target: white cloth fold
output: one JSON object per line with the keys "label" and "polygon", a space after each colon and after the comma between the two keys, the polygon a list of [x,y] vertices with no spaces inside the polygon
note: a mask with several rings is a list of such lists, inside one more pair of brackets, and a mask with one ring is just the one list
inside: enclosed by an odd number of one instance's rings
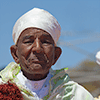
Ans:
{"label": "white cloth fold", "polygon": [[33,8],[33,9],[29,11],[20,17],[16,22],[13,28],[13,39],[15,43],[16,44],[19,37],[22,31],[26,29],[27,28],[33,27],[35,28],[39,28],[44,30],[49,33],[52,37],[55,43],[55,46],[60,36],[61,28],[55,17],[53,16],[48,12],[42,9],[37,8]]}
{"label": "white cloth fold", "polygon": [[100,66],[100,51],[98,51],[96,55],[96,60],[97,64],[99,64]]}
{"label": "white cloth fold", "polygon": [[39,96],[37,97],[42,98],[48,94],[49,88],[49,81],[51,77],[51,76],[50,72],[47,77],[45,79],[38,81],[32,81],[28,79],[23,75],[22,71],[20,71],[20,72],[17,76],[17,77],[22,85],[26,86],[25,87],[33,92],[34,92]]}

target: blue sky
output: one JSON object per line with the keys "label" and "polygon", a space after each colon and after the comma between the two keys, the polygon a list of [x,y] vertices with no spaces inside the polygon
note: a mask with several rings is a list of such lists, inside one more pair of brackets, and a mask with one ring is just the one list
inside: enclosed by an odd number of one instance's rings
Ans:
{"label": "blue sky", "polygon": [[[59,42],[62,41],[67,44],[67,46],[60,45],[62,49],[62,54],[56,65],[52,68],[73,67],[74,67],[83,60],[88,58],[89,59],[95,60],[94,54],[95,56],[96,52],[100,50],[100,0],[0,0],[0,67],[5,66],[9,63],[13,61],[14,61],[10,53],[10,46],[13,45],[14,45],[12,38],[12,32],[13,26],[17,19],[23,14],[33,8],[36,7],[44,9],[48,11],[53,15],[54,15],[60,24],[62,29],[61,32],[61,36],[59,40]],[[73,43],[73,47],[69,46],[68,43]],[[90,56],[91,54],[91,58]]]}

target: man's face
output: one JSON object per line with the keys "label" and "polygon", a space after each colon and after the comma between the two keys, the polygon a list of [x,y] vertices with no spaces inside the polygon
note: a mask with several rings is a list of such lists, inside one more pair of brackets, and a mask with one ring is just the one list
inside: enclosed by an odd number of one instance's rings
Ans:
{"label": "man's face", "polygon": [[45,74],[49,72],[49,70],[53,64],[54,63],[55,49],[54,42],[50,34],[45,31],[44,31],[40,29],[32,28],[27,28],[29,29],[25,29],[21,34],[18,41],[17,46],[17,54],[19,61],[20,64],[23,71],[31,74]]}

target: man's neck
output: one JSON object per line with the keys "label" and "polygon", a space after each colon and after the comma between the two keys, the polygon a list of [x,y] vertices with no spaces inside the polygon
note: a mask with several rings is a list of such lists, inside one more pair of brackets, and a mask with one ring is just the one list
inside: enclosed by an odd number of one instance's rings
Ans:
{"label": "man's neck", "polygon": [[35,81],[38,81],[46,78],[49,72],[46,74],[33,74],[27,73],[22,70],[23,74],[27,79]]}

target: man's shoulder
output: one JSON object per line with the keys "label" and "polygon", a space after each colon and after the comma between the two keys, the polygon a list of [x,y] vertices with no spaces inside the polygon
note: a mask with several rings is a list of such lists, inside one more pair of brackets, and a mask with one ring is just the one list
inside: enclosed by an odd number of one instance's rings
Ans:
{"label": "man's shoulder", "polygon": [[93,100],[93,98],[91,94],[83,87],[76,82],[72,81],[69,77],[67,73],[67,70],[69,70],[64,68],[60,70],[54,70],[55,74],[54,72],[54,75],[51,80],[52,90],[51,88],[53,97],[55,94],[56,98],[55,96],[56,100],[58,97],[59,99],[63,98],[67,99],[65,98],[70,98],[70,100]]}
{"label": "man's shoulder", "polygon": [[67,67],[66,69],[65,68],[58,70],[54,70],[50,69],[50,74],[52,74],[52,79],[51,77],[50,82],[52,86],[52,87],[56,87],[60,85],[61,84],[62,86],[63,83],[67,83],[70,79],[67,73],[67,69],[68,71]]}
{"label": "man's shoulder", "polygon": [[56,78],[63,79],[67,76],[68,76],[67,72],[68,68],[61,68],[63,69],[55,70],[50,69],[50,74],[53,76],[52,79],[58,79]]}

